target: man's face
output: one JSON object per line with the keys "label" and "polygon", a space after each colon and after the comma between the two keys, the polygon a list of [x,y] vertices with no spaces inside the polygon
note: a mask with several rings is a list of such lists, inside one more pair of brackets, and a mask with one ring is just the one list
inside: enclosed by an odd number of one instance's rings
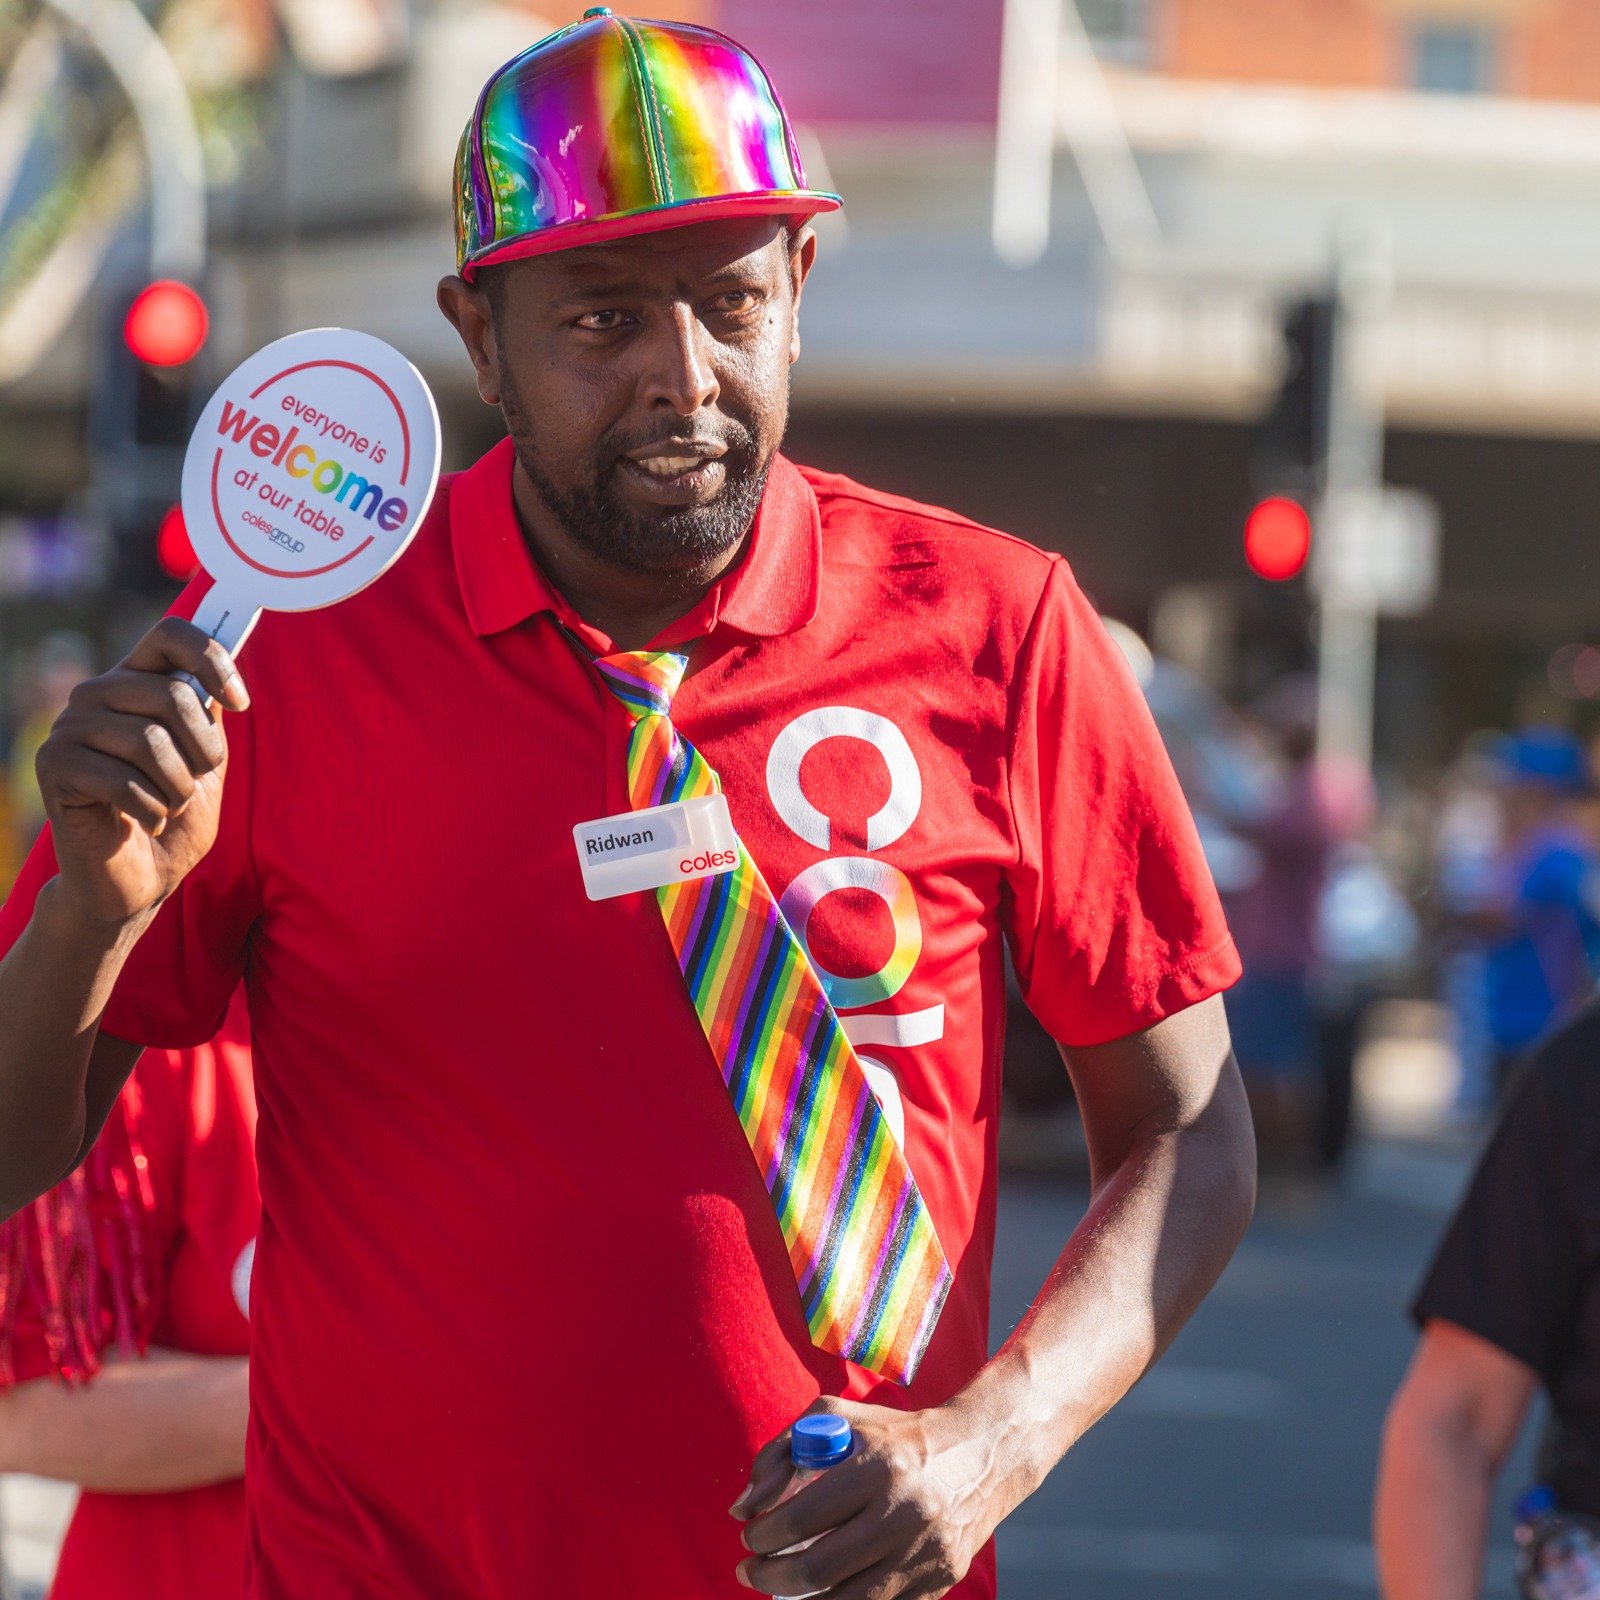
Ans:
{"label": "man's face", "polygon": [[544,507],[577,543],[615,567],[663,575],[694,572],[732,549],[750,525],[787,420],[790,364],[798,354],[797,314],[801,287],[815,250],[808,232],[793,240],[776,218],[701,224],[517,261],[481,272],[483,294],[473,297],[457,279],[441,284],[440,303],[462,333],[477,368],[480,394],[501,407],[521,465]]}

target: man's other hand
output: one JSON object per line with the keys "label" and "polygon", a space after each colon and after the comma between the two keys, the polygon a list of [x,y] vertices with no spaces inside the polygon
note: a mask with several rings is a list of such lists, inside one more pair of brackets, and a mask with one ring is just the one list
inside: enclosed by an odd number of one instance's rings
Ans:
{"label": "man's other hand", "polygon": [[[249,697],[228,653],[191,623],[168,616],[147,633],[118,667],[78,686],[39,752],[36,772],[53,834],[61,887],[81,915],[101,923],[126,923],[159,906],[210,848],[215,838],[227,756],[220,709],[245,710]],[[176,673],[190,673],[213,699],[209,710]]]}
{"label": "man's other hand", "polygon": [[[940,1596],[963,1577],[1003,1516],[985,1487],[991,1453],[954,1406],[911,1412],[828,1398],[810,1408],[848,1418],[855,1436],[853,1454],[774,1508],[791,1476],[788,1429],[764,1446],[755,1459],[748,1488],[730,1510],[747,1525],[742,1538],[753,1555],[741,1563],[736,1574],[744,1585],[768,1596],[826,1595],[829,1600],[880,1600]],[[776,1554],[808,1539],[809,1548],[789,1555]]]}

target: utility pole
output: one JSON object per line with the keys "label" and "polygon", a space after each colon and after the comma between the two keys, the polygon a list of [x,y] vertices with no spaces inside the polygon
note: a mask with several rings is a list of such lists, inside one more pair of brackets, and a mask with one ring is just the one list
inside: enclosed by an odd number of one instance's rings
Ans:
{"label": "utility pole", "polygon": [[1318,755],[1370,769],[1372,758],[1378,606],[1370,592],[1342,580],[1352,568],[1351,554],[1340,548],[1359,536],[1360,518],[1375,515],[1383,492],[1384,409],[1373,373],[1360,367],[1371,346],[1370,331],[1392,294],[1389,249],[1375,226],[1351,224],[1340,227],[1335,247],[1334,316],[1326,472],[1314,515],[1320,606],[1318,620]]}
{"label": "utility pole", "polygon": [[1035,264],[1044,255],[1049,238],[1059,79],[1062,0],[1004,0],[1002,54],[997,117],[992,231],[995,250],[1005,263],[1019,267]]}

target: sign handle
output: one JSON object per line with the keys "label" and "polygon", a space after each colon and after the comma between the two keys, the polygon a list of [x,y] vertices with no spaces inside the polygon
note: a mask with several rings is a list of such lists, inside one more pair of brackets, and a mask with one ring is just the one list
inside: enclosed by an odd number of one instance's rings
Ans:
{"label": "sign handle", "polygon": [[[195,626],[224,646],[231,656],[236,656],[261,615],[261,608],[253,602],[229,595],[221,583],[215,583],[202,598],[192,619]],[[198,696],[203,707],[210,708],[211,697],[190,673],[175,674],[179,681],[187,683]]]}

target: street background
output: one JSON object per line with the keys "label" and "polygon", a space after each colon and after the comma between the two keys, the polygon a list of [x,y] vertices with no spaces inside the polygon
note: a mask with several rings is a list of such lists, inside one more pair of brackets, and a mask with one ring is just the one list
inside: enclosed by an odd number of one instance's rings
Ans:
{"label": "street background", "polygon": [[[1466,1168],[1465,1152],[1436,1144],[1383,1140],[1364,1145],[1339,1193],[1318,1202],[1267,1192],[1255,1225],[1219,1285],[1161,1364],[1067,1459],[1003,1530],[998,1544],[1002,1596],[1036,1600],[1079,1594],[1105,1600],[1280,1600],[1348,1600],[1377,1594],[1369,1527],[1378,1430],[1412,1344],[1401,1310]],[[1002,1200],[996,1318],[1025,1304],[1049,1263],[1051,1245],[1079,1192],[1036,1180],[1010,1182]],[[1499,1495],[1486,1594],[1512,1596],[1510,1492]],[[1524,1481],[1526,1445],[1511,1462],[1507,1484]]]}
{"label": "street background", "polygon": [[[640,10],[726,28],[763,58],[789,107],[813,185],[842,192],[845,212],[820,220],[788,450],[800,460],[955,509],[1066,555],[1130,658],[1170,747],[1247,962],[1230,1008],[1263,1148],[1263,1205],[1237,1260],[1166,1361],[1066,1462],[1001,1538],[1002,1593],[1011,1598],[1375,1594],[1367,1521],[1381,1419],[1412,1345],[1403,1310],[1521,1052],[1592,989],[1600,952],[1600,631],[1593,476],[1600,422],[1600,9],[1585,0],[654,0]],[[449,175],[456,141],[486,74],[582,8],[463,0],[0,0],[0,885],[40,825],[31,758],[72,683],[116,660],[193,568],[177,500],[177,469],[193,413],[237,359],[286,331],[337,323],[385,337],[420,367],[439,399],[447,471],[470,463],[498,434],[432,292],[450,266]],[[1081,1145],[1057,1055],[1014,1006],[995,1296],[998,1339],[1037,1287],[1086,1198]],[[47,1582],[64,1495],[18,1478],[0,1487],[6,1569],[16,1594]],[[1558,924],[1525,925],[1525,883],[1551,849],[1580,864]],[[1525,1449],[1503,1482],[1488,1593],[1509,1595],[1509,1499],[1529,1482]]]}

